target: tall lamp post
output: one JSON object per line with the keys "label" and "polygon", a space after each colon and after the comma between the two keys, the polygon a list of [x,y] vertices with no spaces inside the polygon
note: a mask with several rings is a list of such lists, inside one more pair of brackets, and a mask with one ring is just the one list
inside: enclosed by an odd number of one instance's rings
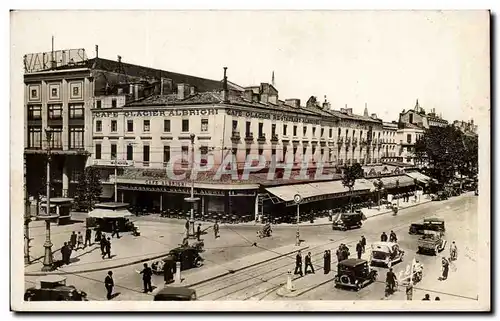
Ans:
{"label": "tall lamp post", "polygon": [[186,198],[185,199],[186,202],[191,203],[190,215],[189,224],[188,239],[195,239],[195,226],[194,213],[194,209],[195,203],[200,199],[194,197],[194,174],[193,176],[194,168],[194,145],[195,135],[191,133],[190,137],[191,143],[191,168],[190,172],[191,186],[190,197]]}
{"label": "tall lamp post", "polygon": [[297,222],[296,241],[296,246],[300,246],[300,233],[299,229],[300,217],[300,213],[299,206],[302,201],[302,197],[298,194],[297,193],[294,197],[294,201],[297,207],[297,219],[296,217]]}
{"label": "tall lamp post", "polygon": [[45,250],[42,271],[50,271],[54,269],[53,262],[52,246],[51,237],[50,226],[51,220],[57,217],[57,215],[51,215],[50,206],[50,166],[51,158],[50,147],[52,135],[53,134],[49,126],[45,131],[47,142],[47,159],[46,182],[46,214],[39,217],[45,221],[46,229],[46,239],[44,245]]}

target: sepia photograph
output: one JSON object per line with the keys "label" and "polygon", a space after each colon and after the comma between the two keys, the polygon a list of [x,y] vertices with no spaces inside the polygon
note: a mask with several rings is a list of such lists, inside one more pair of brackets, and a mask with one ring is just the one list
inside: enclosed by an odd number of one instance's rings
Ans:
{"label": "sepia photograph", "polygon": [[14,10],[10,12],[10,199],[11,311],[489,311],[491,307],[490,129],[490,12],[486,10],[451,11],[426,10],[370,11],[338,10],[226,11]]}

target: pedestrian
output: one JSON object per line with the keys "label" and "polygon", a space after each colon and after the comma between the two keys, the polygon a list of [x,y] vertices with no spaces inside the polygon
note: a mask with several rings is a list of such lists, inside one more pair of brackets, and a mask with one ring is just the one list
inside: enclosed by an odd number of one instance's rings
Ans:
{"label": "pedestrian", "polygon": [[84,247],[88,246],[87,245],[87,241],[90,247],[92,245],[91,238],[92,231],[91,230],[89,227],[87,227],[85,233],[85,240]]}
{"label": "pedestrian", "polygon": [[104,258],[105,253],[106,254],[105,250],[106,246],[106,235],[104,234],[102,234],[102,237],[100,239],[100,244],[101,254]]}
{"label": "pedestrian", "polygon": [[390,242],[392,242],[396,243],[397,241],[397,237],[394,231],[391,230],[390,235]]}
{"label": "pedestrian", "polygon": [[388,285],[391,292],[392,293],[394,293],[397,279],[395,274],[394,273],[392,268],[389,268],[389,270],[386,275],[386,284]]}
{"label": "pedestrian", "polygon": [[79,230],[77,237],[77,245],[76,249],[78,250],[80,247],[80,245],[83,249],[84,247],[83,240],[83,236]]}
{"label": "pedestrian", "polygon": [[329,257],[328,250],[325,250],[323,260],[324,258],[324,274],[328,274],[329,272],[328,255]]}
{"label": "pedestrian", "polygon": [[114,281],[112,277],[112,271],[108,271],[108,274],[105,279],[105,287],[107,291],[107,298],[108,300],[112,299],[112,293],[114,285]]}
{"label": "pedestrian", "polygon": [[442,275],[441,280],[446,280],[448,275],[449,269],[449,263],[447,259],[443,257],[442,260]]}
{"label": "pedestrian", "polygon": [[336,252],[337,260],[337,262],[341,262],[343,260],[342,255],[342,250],[340,246],[339,247]]}
{"label": "pedestrian", "polygon": [[457,247],[454,240],[453,242],[452,240],[452,244],[450,246],[450,261],[453,261],[457,259]]}
{"label": "pedestrian", "polygon": [[102,230],[101,232],[100,228],[96,227],[95,230],[95,241],[96,243],[101,241],[102,237]]}
{"label": "pedestrian", "polygon": [[437,295],[435,298],[435,301],[440,301],[440,299]]}
{"label": "pedestrian", "polygon": [[119,228],[117,220],[116,222],[115,220],[112,224],[112,233],[111,237],[113,237],[115,234],[119,240],[120,237],[119,234]]}
{"label": "pedestrian", "polygon": [[311,252],[308,252],[307,256],[305,258],[305,268],[304,273],[307,274],[308,274],[308,267],[311,267],[311,270],[313,274],[315,273],[314,268],[312,264]]}
{"label": "pedestrian", "polygon": [[350,252],[348,248],[345,244],[342,244],[343,249],[342,254],[343,252],[343,260],[345,260],[349,258],[350,254]]}
{"label": "pedestrian", "polygon": [[385,232],[384,231],[381,235],[381,242],[387,242],[388,237],[387,236]]}
{"label": "pedestrian", "polygon": [[360,259],[361,259],[361,257],[363,250],[363,246],[361,242],[362,241],[359,241],[356,246],[357,258]]}
{"label": "pedestrian", "polygon": [[165,284],[171,283],[173,279],[173,270],[172,272],[173,265],[172,267],[173,260],[166,260],[163,267],[164,276],[164,280]]}
{"label": "pedestrian", "polygon": [[300,250],[299,250],[296,256],[296,262],[294,274],[301,274],[299,275],[303,276],[302,267],[302,255]]}
{"label": "pedestrian", "polygon": [[413,297],[413,286],[412,282],[409,282],[406,287],[406,299],[409,301],[411,301]]}
{"label": "pedestrian", "polygon": [[102,256],[103,260],[107,254],[108,258],[111,258],[111,239],[109,236],[108,238],[105,242],[105,248],[104,255]]}
{"label": "pedestrian", "polygon": [[63,264],[69,265],[69,248],[67,242],[64,242],[64,244],[61,249],[62,258]]}
{"label": "pedestrian", "polygon": [[151,292],[152,292],[152,287],[151,283],[152,271],[150,267],[148,267],[147,263],[144,263],[144,267],[142,271],[141,271],[138,273],[144,275],[142,276],[144,289],[144,293]]}
{"label": "pedestrian", "polygon": [[196,235],[198,241],[201,241],[201,225],[200,222],[197,228]]}
{"label": "pedestrian", "polygon": [[216,220],[213,227],[214,233],[214,237],[216,240],[219,236],[219,225],[217,220]]}
{"label": "pedestrian", "polygon": [[189,219],[187,219],[185,225],[187,235],[189,236],[189,228],[190,224]]}
{"label": "pedestrian", "polygon": [[366,238],[364,236],[364,234],[361,238],[362,252],[365,253],[366,243],[367,245]]}
{"label": "pedestrian", "polygon": [[430,295],[429,294],[425,294],[424,298],[421,300],[430,301]]}
{"label": "pedestrian", "polygon": [[70,237],[70,243],[72,248],[75,249],[77,242],[77,236],[75,232],[76,231],[73,231]]}

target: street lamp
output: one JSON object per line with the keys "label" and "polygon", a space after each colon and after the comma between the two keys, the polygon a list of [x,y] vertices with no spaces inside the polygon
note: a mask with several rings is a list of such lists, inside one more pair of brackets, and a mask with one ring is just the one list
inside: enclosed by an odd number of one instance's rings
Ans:
{"label": "street lamp", "polygon": [[190,227],[188,233],[188,238],[194,239],[195,237],[195,228],[194,213],[194,209],[195,203],[200,199],[194,197],[194,174],[193,176],[194,168],[194,145],[195,135],[191,133],[190,137],[191,143],[191,168],[190,172],[191,186],[190,197],[186,198],[185,199],[186,202],[191,203],[190,216],[189,225]]}
{"label": "street lamp", "polygon": [[296,246],[300,246],[300,230],[299,232],[300,215],[299,206],[302,200],[302,197],[298,194],[297,193],[294,197],[294,201],[297,206],[297,222],[296,241]]}
{"label": "street lamp", "polygon": [[45,221],[46,229],[46,239],[44,245],[45,250],[42,271],[50,271],[54,269],[53,262],[52,246],[51,237],[50,226],[51,220],[57,217],[57,215],[51,215],[50,206],[50,165],[51,159],[50,146],[51,142],[52,134],[50,127],[46,127],[45,131],[47,142],[47,159],[46,182],[46,189],[47,187],[46,196],[46,214],[39,217]]}

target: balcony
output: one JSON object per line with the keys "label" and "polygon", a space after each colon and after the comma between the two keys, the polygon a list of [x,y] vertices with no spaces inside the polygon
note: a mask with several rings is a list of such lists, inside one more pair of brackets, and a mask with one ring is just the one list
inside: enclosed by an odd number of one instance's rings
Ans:
{"label": "balcony", "polygon": [[239,142],[241,138],[240,136],[240,132],[238,131],[233,130],[231,138],[231,140],[233,143],[237,143]]}
{"label": "balcony", "polygon": [[254,139],[253,134],[254,133],[249,132],[251,133],[247,133],[245,138],[245,142],[248,143],[252,143]]}
{"label": "balcony", "polygon": [[[272,143],[276,143],[280,140],[279,139],[277,134],[273,134],[275,135],[272,135],[271,140]],[[265,141],[265,136],[264,139]]]}
{"label": "balcony", "polygon": [[338,137],[337,140],[337,144],[341,145],[342,143],[343,145],[343,137]]}
{"label": "balcony", "polygon": [[372,144],[375,145],[377,144],[377,140],[375,137],[372,141]]}
{"label": "balcony", "polygon": [[266,142],[266,138],[264,133],[263,133],[258,137],[257,141],[260,143],[264,143]]}
{"label": "balcony", "polygon": [[366,146],[368,143],[368,141],[364,138],[363,137],[360,141],[360,143],[362,146]]}
{"label": "balcony", "polygon": [[346,146],[349,146],[351,143],[351,138],[346,138],[345,143]]}
{"label": "balcony", "polygon": [[358,139],[357,138],[353,138],[352,141],[353,148],[354,147],[356,147],[358,143]]}

